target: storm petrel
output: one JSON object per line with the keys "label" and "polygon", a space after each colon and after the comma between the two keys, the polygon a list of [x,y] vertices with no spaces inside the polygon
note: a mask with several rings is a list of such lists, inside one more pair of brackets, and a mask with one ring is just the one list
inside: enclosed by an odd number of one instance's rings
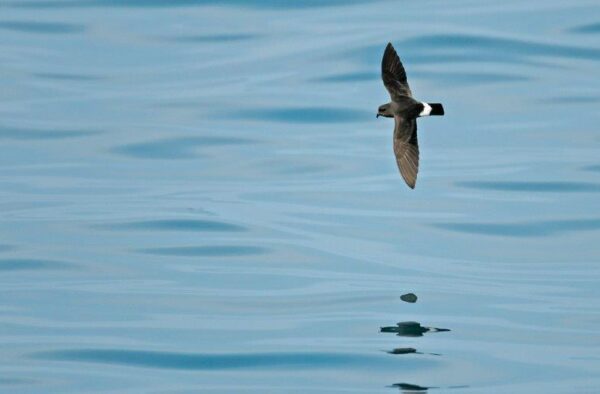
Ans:
{"label": "storm petrel", "polygon": [[383,82],[391,97],[391,102],[380,106],[376,117],[383,116],[395,119],[395,124],[393,138],[393,147],[398,167],[403,178],[411,189],[415,188],[419,162],[419,152],[417,136],[417,126],[416,119],[423,116],[438,115],[444,115],[443,105],[439,103],[426,103],[415,100],[409,87],[405,70],[392,44],[388,43],[382,59],[382,76]]}

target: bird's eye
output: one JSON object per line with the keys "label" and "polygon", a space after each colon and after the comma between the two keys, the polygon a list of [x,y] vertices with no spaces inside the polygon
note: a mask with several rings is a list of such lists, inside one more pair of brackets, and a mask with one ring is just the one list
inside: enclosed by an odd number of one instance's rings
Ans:
{"label": "bird's eye", "polygon": [[379,112],[384,112],[385,110],[385,108],[381,107],[380,109],[379,107]]}

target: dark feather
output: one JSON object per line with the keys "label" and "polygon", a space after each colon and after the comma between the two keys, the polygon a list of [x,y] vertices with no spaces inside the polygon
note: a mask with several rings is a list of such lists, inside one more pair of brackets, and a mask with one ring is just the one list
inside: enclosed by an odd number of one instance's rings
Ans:
{"label": "dark feather", "polygon": [[417,128],[416,119],[411,119],[407,120],[396,116],[395,119],[394,140],[393,147],[398,167],[403,178],[409,187],[414,189],[416,182],[419,164],[419,151],[417,135]]}
{"label": "dark feather", "polygon": [[388,43],[383,56],[382,63],[382,78],[384,85],[388,91],[393,101],[397,101],[402,96],[412,96],[412,94],[408,84],[405,70],[396,52],[391,43]]}

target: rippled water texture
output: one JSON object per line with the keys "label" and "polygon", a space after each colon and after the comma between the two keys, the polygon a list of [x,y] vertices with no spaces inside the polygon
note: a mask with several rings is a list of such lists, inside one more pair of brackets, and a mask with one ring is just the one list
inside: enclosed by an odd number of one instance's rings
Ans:
{"label": "rippled water texture", "polygon": [[[15,393],[383,393],[448,392],[497,393],[596,393],[600,384],[600,111],[600,7],[597,1],[480,1],[256,0],[1,0],[0,11],[0,392]],[[388,40],[394,43],[406,67],[416,98],[445,104],[446,116],[418,120],[422,167],[415,191],[409,190],[398,173],[391,146],[392,121],[374,116],[379,105],[389,100],[379,78],[379,62]]]}

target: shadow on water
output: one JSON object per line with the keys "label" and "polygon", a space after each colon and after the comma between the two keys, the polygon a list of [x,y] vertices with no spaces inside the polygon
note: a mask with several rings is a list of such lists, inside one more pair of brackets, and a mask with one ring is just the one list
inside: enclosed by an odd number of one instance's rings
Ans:
{"label": "shadow on water", "polygon": [[33,270],[64,269],[73,267],[72,264],[60,261],[34,259],[12,258],[7,259],[0,259],[0,271],[3,272],[10,271]]}
{"label": "shadow on water", "polygon": [[199,232],[208,231],[231,232],[238,232],[247,230],[244,227],[228,223],[216,221],[206,220],[176,219],[166,219],[164,220],[136,221],[132,222],[111,224],[103,224],[94,226],[94,228],[112,230],[138,230],[161,231],[195,231]]}
{"label": "shadow on water", "polygon": [[254,142],[253,140],[233,137],[218,137],[206,136],[204,137],[182,137],[158,140],[155,141],[129,144],[115,147],[111,150],[116,153],[136,158],[153,159],[187,159],[197,157],[196,148],[222,146],[244,144]]}
{"label": "shadow on water", "polygon": [[[360,354],[342,353],[240,353],[214,354],[184,353],[150,351],[103,349],[80,349],[76,350],[62,350],[34,353],[31,358],[45,360],[100,363],[136,367],[187,370],[217,370],[240,369],[277,369],[298,368],[315,369],[349,367],[363,368],[368,365],[375,368],[391,366],[388,359],[380,357]],[[411,364],[407,363],[402,368],[417,368],[432,364],[433,360],[411,360]]]}
{"label": "shadow on water", "polygon": [[60,139],[91,136],[99,134],[98,131],[65,130],[49,129],[50,130],[28,129],[0,126],[0,139],[21,140],[43,140]]}
{"label": "shadow on water", "polygon": [[424,333],[439,332],[445,332],[450,331],[450,329],[430,327],[426,327],[417,322],[411,321],[405,322],[400,322],[395,325],[397,326],[388,326],[380,328],[380,332],[385,333],[395,333],[399,336],[410,337],[421,337]]}
{"label": "shadow on water", "polygon": [[65,23],[55,22],[22,21],[0,21],[0,29],[27,33],[50,34],[62,34],[83,32],[86,28],[82,25]]}
{"label": "shadow on water", "polygon": [[521,192],[554,192],[558,193],[581,192],[600,192],[600,184],[581,182],[530,182],[494,181],[470,181],[468,182],[456,182],[455,185],[460,187],[483,190],[512,191]]}
{"label": "shadow on water", "polygon": [[331,123],[352,122],[369,120],[372,116],[369,112],[343,108],[311,107],[296,107],[292,108],[270,108],[239,111],[238,118],[248,120],[272,121],[290,123]]}
{"label": "shadow on water", "polygon": [[138,252],[149,254],[169,256],[194,257],[217,257],[240,256],[263,254],[267,252],[267,249],[253,246],[193,246],[189,247],[174,247],[152,248],[138,250]]}
{"label": "shadow on water", "polygon": [[569,220],[560,220],[538,221],[518,223],[439,223],[432,226],[446,230],[470,234],[475,234],[495,236],[522,237],[537,237],[550,236],[572,232],[591,231],[600,230],[600,219],[573,219]]}
{"label": "shadow on water", "polygon": [[[172,7],[181,7],[211,5],[215,4],[215,0],[33,0],[31,1],[23,0],[17,1],[7,1],[6,5],[11,7],[26,8],[60,8],[83,7]],[[296,1],[274,0],[221,0],[217,2],[221,5],[238,6],[253,8],[279,8],[283,9],[294,8],[305,8],[357,4],[371,2],[374,0],[308,0]]]}

